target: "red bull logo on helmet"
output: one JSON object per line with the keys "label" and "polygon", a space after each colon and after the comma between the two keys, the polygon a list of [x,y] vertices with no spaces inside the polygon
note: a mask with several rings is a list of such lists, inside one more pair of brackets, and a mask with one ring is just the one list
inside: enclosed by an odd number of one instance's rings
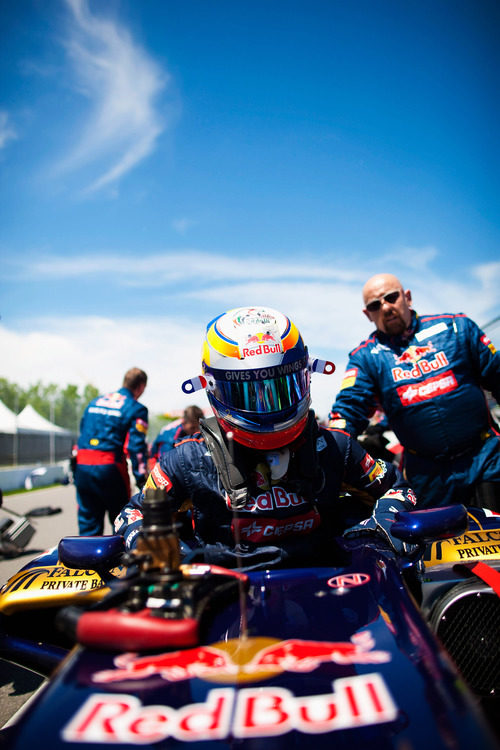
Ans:
{"label": "red bull logo on helmet", "polygon": [[381,674],[371,673],[340,678],[332,682],[332,691],[324,694],[298,696],[283,687],[218,688],[208,691],[205,701],[176,708],[165,705],[143,705],[137,697],[125,694],[92,694],[62,730],[62,738],[68,742],[150,745],[171,738],[185,742],[217,740],[230,737],[239,738],[273,737],[295,730],[307,735],[320,734],[351,728],[390,722],[397,719],[398,709]]}
{"label": "red bull logo on helmet", "polygon": [[260,332],[249,336],[246,341],[240,345],[240,356],[244,358],[262,355],[283,353],[283,348],[279,336],[275,337],[270,331],[266,332]]}
{"label": "red bull logo on helmet", "polygon": [[192,678],[199,678],[212,682],[244,682],[266,679],[283,672],[311,672],[324,663],[331,663],[340,665],[385,663],[391,659],[389,652],[374,649],[375,643],[369,631],[353,634],[351,641],[325,642],[294,639],[279,641],[268,638],[252,638],[245,641],[234,639],[212,645],[154,655],[139,656],[129,653],[119,655],[114,659],[115,668],[95,673],[92,678],[95,683],[106,684],[131,680],[135,681],[157,676],[169,682],[175,682]]}

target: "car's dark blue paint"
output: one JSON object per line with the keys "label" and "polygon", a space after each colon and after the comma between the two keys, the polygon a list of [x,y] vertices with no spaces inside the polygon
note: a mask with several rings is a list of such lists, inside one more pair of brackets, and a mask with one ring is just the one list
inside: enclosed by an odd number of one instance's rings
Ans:
{"label": "car's dark blue paint", "polygon": [[[368,631],[374,639],[373,651],[389,653],[390,659],[383,663],[343,664],[323,662],[310,671],[283,671],[270,678],[246,684],[285,688],[296,696],[327,694],[331,692],[333,680],[355,674],[380,673],[398,708],[397,717],[391,722],[310,735],[295,730],[272,737],[240,740],[225,739],[200,742],[204,747],[273,748],[297,748],[312,740],[317,747],[354,748],[447,748],[496,747],[480,722],[470,696],[432,635],[403,583],[392,556],[368,546],[357,549],[348,568],[282,570],[251,573],[247,602],[248,636],[265,636],[282,640],[295,639],[349,642],[353,634]],[[116,654],[78,649],[66,662],[9,741],[9,748],[35,748],[42,737],[45,745],[53,750],[61,748],[105,747],[100,744],[64,743],[61,733],[92,692],[136,696],[144,706],[167,705],[177,708],[187,704],[204,703],[210,690],[222,685],[198,677],[169,683],[158,674],[138,680],[99,684],[92,680],[97,672],[113,669]],[[204,641],[208,644],[238,638],[241,632],[241,615],[236,601],[215,616]],[[370,579],[353,587],[335,588],[329,583],[333,577],[365,573]],[[167,738],[153,746],[160,748],[180,746],[179,740]],[[113,748],[130,748],[132,744],[113,741]],[[235,685],[228,679],[226,686]]]}
{"label": "car's dark blue paint", "polygon": [[[161,749],[199,746],[247,750],[302,749],[307,742],[318,748],[386,750],[448,750],[493,749],[497,746],[478,711],[476,702],[431,631],[405,581],[412,569],[374,539],[350,542],[350,563],[342,567],[265,570],[249,573],[243,614],[237,597],[210,612],[201,629],[201,651],[207,646],[225,654],[224,647],[257,643],[255,654],[262,657],[268,642],[275,660],[252,671],[244,659],[245,680],[239,681],[227,665],[197,677],[193,672],[166,672],[164,665],[182,663],[183,658],[148,652],[136,656],[148,660],[149,673],[123,672],[123,656],[106,648],[92,649],[80,646],[73,650],[18,724],[5,735],[3,746],[12,750],[34,749],[41,742],[52,750],[126,748],[136,745]],[[266,735],[233,736],[241,730],[242,718],[233,712],[220,738],[193,741],[193,735],[170,735],[163,725],[162,739],[145,740],[147,711],[166,710],[174,723],[189,706],[201,714],[215,693],[230,696],[233,708],[248,693],[252,701],[260,695],[276,701],[258,715],[272,727]],[[377,724],[369,718],[369,709],[360,705],[359,718],[345,727],[322,724],[315,712],[328,706],[339,714],[341,686],[353,678],[369,682],[373,674],[384,689],[372,701],[382,700],[386,688],[393,711]],[[430,538],[443,538],[463,531],[463,512],[442,509],[436,514],[401,514],[398,524],[403,540],[421,544]],[[99,567],[116,560],[119,542],[75,538],[62,545],[65,563],[86,568]],[[103,706],[109,699],[112,712],[98,721],[90,708],[78,725],[82,732],[75,736],[75,718],[97,695]],[[308,721],[283,730],[277,718],[286,712],[307,715]],[[34,561],[35,565],[57,563],[57,555],[53,552]],[[184,662],[189,665],[189,652],[183,649]],[[134,663],[137,657],[131,654],[126,664]],[[88,731],[97,725],[97,736]],[[337,643],[338,652],[327,648]]]}

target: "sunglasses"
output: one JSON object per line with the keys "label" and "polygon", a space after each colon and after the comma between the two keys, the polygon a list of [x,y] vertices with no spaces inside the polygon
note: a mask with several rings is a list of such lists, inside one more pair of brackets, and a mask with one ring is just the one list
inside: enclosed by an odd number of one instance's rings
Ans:
{"label": "sunglasses", "polygon": [[374,300],[366,304],[366,309],[370,312],[377,312],[381,308],[382,300],[390,304],[394,304],[400,296],[400,289],[395,291],[384,294],[382,298]]}

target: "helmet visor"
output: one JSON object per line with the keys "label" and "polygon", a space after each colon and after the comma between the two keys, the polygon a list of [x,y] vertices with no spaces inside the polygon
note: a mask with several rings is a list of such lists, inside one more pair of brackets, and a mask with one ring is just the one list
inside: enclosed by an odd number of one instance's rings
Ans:
{"label": "helmet visor", "polygon": [[[266,371],[259,370],[255,371],[250,370],[234,371],[229,372],[206,368],[207,388],[208,393],[231,411],[252,413],[260,417],[286,411],[298,405],[309,393],[309,387],[310,375],[306,367],[295,371],[267,378],[258,377]],[[268,368],[271,370],[279,368]]]}

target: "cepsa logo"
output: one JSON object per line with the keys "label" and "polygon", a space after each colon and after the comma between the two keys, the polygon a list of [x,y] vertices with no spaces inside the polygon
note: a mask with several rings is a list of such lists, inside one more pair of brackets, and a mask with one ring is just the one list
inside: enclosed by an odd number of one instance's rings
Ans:
{"label": "cepsa logo", "polygon": [[425,401],[451,391],[457,388],[458,384],[452,370],[428,379],[422,383],[409,385],[397,388],[397,391],[403,406],[406,406]]}
{"label": "cepsa logo", "polygon": [[282,538],[292,535],[309,534],[320,525],[320,517],[317,509],[313,509],[307,513],[302,514],[283,519],[268,518],[248,521],[242,518],[233,520],[233,534],[237,530],[240,537],[253,543],[266,542],[270,543],[273,539]]}
{"label": "cepsa logo", "polygon": [[166,473],[162,469],[159,463],[157,462],[147,480],[145,485],[145,489],[164,489],[168,491],[173,487],[172,482]]}
{"label": "cepsa logo", "polygon": [[62,738],[68,742],[152,745],[170,737],[183,742],[224,739],[229,737],[242,738],[274,737],[294,730],[307,734],[318,734],[394,721],[399,712],[381,674],[372,673],[341,678],[333,681],[332,692],[316,695],[298,696],[283,687],[220,688],[209,690],[205,701],[178,708],[162,705],[142,705],[138,698],[125,694],[95,694],[90,696],[62,731]]}

